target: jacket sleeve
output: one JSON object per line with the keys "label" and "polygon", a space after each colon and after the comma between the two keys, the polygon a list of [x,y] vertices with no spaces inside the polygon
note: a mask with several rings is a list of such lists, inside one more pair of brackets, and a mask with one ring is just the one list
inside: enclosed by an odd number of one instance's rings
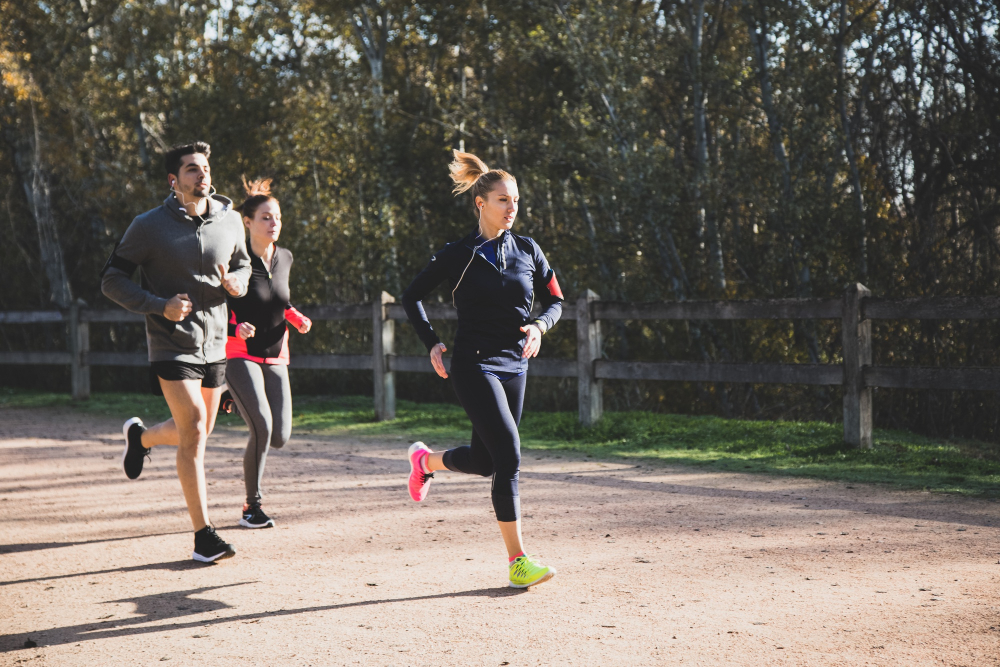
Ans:
{"label": "jacket sleeve", "polygon": [[533,243],[535,267],[533,282],[534,293],[541,307],[541,313],[532,320],[542,325],[544,333],[551,329],[561,317],[563,296],[554,272],[550,267],[543,253],[537,244]]}
{"label": "jacket sleeve", "polygon": [[149,240],[143,232],[141,221],[137,218],[131,223],[121,240],[115,248],[102,273],[101,289],[104,295],[129,311],[144,314],[162,315],[168,299],[156,296],[131,280],[136,268],[140,268],[147,259],[150,248]]}
{"label": "jacket sleeve", "polygon": [[447,278],[447,263],[448,247],[432,257],[426,268],[411,282],[402,295],[402,303],[409,320],[416,332],[428,351],[441,342],[439,338],[431,325],[421,302],[427,295]]}
{"label": "jacket sleeve", "polygon": [[297,328],[302,325],[304,321],[308,318],[291,305],[288,305],[284,311],[284,319]]}
{"label": "jacket sleeve", "polygon": [[246,242],[242,227],[240,223],[240,232],[237,236],[237,243],[229,262],[228,273],[237,276],[242,287],[240,294],[236,295],[236,298],[245,296],[248,290],[249,281],[251,274],[250,258],[246,246]]}
{"label": "jacket sleeve", "polygon": [[[285,303],[284,315],[284,319],[297,329],[299,327],[306,321],[309,319],[299,311],[289,302]],[[289,264],[289,271],[294,261],[293,256],[291,252],[286,250],[285,252],[287,256]]]}

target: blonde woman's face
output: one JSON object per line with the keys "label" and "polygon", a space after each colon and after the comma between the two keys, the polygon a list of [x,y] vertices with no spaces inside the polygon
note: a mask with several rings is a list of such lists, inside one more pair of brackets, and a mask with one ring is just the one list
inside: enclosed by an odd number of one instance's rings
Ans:
{"label": "blonde woman's face", "polygon": [[519,195],[516,183],[509,180],[501,180],[484,200],[481,196],[476,198],[476,204],[481,210],[480,226],[486,238],[494,238],[505,230],[510,230],[513,226],[517,214],[519,203]]}
{"label": "blonde woman's face", "polygon": [[278,241],[281,229],[281,213],[279,203],[273,199],[265,202],[257,208],[252,219],[244,216],[244,222],[249,232],[251,237],[265,244]]}

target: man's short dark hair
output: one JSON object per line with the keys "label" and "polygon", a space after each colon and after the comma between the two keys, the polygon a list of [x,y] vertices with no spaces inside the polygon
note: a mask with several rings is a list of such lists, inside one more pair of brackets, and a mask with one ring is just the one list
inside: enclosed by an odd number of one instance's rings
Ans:
{"label": "man's short dark hair", "polygon": [[183,156],[190,155],[197,153],[204,154],[206,159],[210,157],[211,149],[208,143],[198,141],[188,144],[175,146],[168,151],[164,157],[164,162],[167,174],[173,174],[177,175],[181,166]]}

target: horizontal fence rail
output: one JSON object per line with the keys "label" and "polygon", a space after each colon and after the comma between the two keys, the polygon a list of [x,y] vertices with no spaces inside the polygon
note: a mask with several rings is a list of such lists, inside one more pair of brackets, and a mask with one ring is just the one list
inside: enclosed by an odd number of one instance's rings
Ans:
{"label": "horizontal fence rail", "polygon": [[864,379],[866,386],[886,388],[959,390],[973,390],[996,391],[1000,390],[1000,369],[968,367],[962,368],[906,367],[869,367],[864,368]]}
{"label": "horizontal fence rail", "polygon": [[69,352],[32,352],[0,352],[0,365],[66,365],[72,363],[72,354]]}
{"label": "horizontal fence rail", "polygon": [[868,298],[863,301],[861,305],[863,319],[928,319],[961,320],[1000,319],[1000,298],[994,297],[931,297],[904,299]]}
{"label": "horizontal fence rail", "polygon": [[[577,359],[533,359],[530,365],[532,376],[577,378],[580,422],[591,425],[602,417],[603,380],[637,380],[687,382],[842,386],[844,390],[844,436],[847,443],[863,447],[871,447],[872,388],[932,389],[1000,391],[1000,368],[940,368],[872,366],[871,320],[926,319],[972,320],[1000,319],[1000,297],[934,297],[903,299],[873,298],[865,287],[855,283],[838,299],[789,299],[636,303],[602,301],[589,289],[574,303],[564,303],[562,319],[577,322]],[[843,364],[803,364],[618,361],[603,359],[600,320],[776,320],[781,319],[839,319],[842,323]],[[395,355],[395,321],[407,320],[404,308],[385,292],[378,303],[309,305],[300,310],[314,321],[371,320],[374,329],[372,354],[292,354],[289,367],[296,369],[369,371],[374,373],[376,414],[380,419],[395,418],[395,372],[434,373],[428,355]],[[80,399],[90,396],[90,366],[149,366],[145,352],[99,352],[90,350],[90,323],[143,323],[144,316],[119,309],[87,307],[81,301],[67,310],[0,311],[0,325],[65,324],[69,333],[67,351],[0,352],[0,365],[70,365],[73,397]],[[425,303],[424,309],[431,320],[458,320],[457,311],[446,303]],[[451,358],[444,358],[445,367],[450,370]]]}
{"label": "horizontal fence rail", "polygon": [[721,363],[657,362],[621,362],[598,360],[595,365],[595,376],[601,379],[678,381],[724,383],[831,385],[843,384],[843,370],[839,365],[819,364],[777,364]]}
{"label": "horizontal fence rail", "polygon": [[723,301],[693,301],[670,303],[651,303],[593,302],[592,311],[594,319],[622,320],[743,320],[766,319],[840,319],[842,315],[842,300],[800,299],[777,299],[771,300]]}

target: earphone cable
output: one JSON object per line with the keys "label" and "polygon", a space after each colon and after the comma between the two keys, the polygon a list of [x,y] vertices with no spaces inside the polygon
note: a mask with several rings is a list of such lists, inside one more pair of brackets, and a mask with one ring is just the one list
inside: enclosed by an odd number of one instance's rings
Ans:
{"label": "earphone cable", "polygon": [[[173,180],[171,183],[170,191],[174,193],[175,196],[181,204],[182,208],[183,207],[187,206],[186,198],[183,193],[177,190],[174,186],[175,182]],[[218,193],[213,183],[210,187],[211,191],[204,199],[209,199]]]}
{"label": "earphone cable", "polygon": [[482,207],[479,207],[479,220],[478,225],[479,233],[479,237],[484,238],[484,241],[473,249],[470,259],[466,266],[463,270],[460,277],[452,291],[452,301],[453,307],[457,307],[455,303],[455,293],[460,285],[468,269],[475,257],[477,252],[480,248],[492,239],[485,239],[485,234],[481,227]]}

